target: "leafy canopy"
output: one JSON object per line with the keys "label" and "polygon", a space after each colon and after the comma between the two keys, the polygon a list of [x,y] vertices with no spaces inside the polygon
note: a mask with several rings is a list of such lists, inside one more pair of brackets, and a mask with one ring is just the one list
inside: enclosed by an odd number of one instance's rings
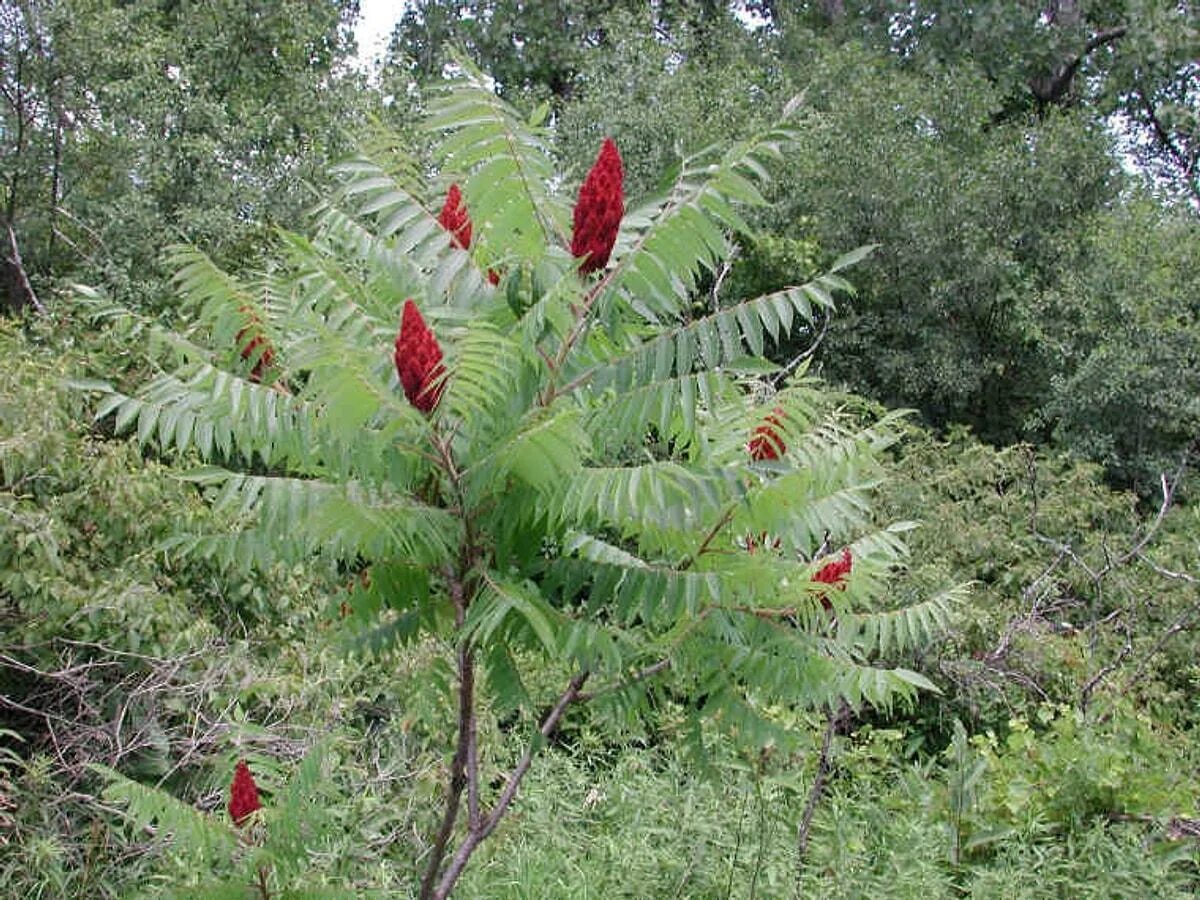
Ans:
{"label": "leafy canopy", "polygon": [[[768,400],[745,388],[770,346],[805,328],[816,308],[833,311],[836,293],[851,290],[837,271],[861,252],[813,280],[692,319],[694,293],[746,227],[739,208],[760,204],[769,166],[796,137],[787,121],[735,146],[713,146],[685,159],[665,193],[629,203],[609,268],[594,279],[581,278],[567,250],[573,183],[555,171],[546,131],[495,97],[483,77],[463,63],[462,74],[431,103],[425,127],[434,149],[430,161],[371,151],[340,167],[341,189],[326,201],[312,237],[283,233],[278,265],[250,277],[234,278],[193,248],[173,250],[177,288],[193,314],[186,334],[161,332],[92,294],[94,303],[128,327],[146,328],[162,373],[130,394],[106,385],[98,415],[203,465],[185,472],[234,523],[228,532],[178,534],[170,547],[241,567],[324,558],[363,573],[351,597],[364,644],[377,648],[436,634],[481,660],[489,695],[501,709],[527,706],[526,665],[538,658],[591,679],[594,699],[628,711],[661,687],[703,699],[694,711],[753,741],[768,737],[771,704],[887,704],[930,684],[911,671],[883,662],[930,640],[944,626],[955,591],[900,609],[887,608],[887,575],[903,561],[902,526],[877,527],[870,514],[870,494],[882,475],[876,455],[894,439],[891,417],[864,427],[828,407],[815,384],[798,377]],[[427,417],[405,401],[392,366],[392,346],[402,302],[414,297],[445,353],[447,374],[438,407]],[[477,237],[469,251],[455,247],[436,217],[450,182],[460,183]],[[779,460],[754,461],[746,442],[768,415],[783,447]],[[812,577],[843,546],[851,549],[854,570],[838,590]],[[240,338],[250,321],[272,349],[269,367]]]}

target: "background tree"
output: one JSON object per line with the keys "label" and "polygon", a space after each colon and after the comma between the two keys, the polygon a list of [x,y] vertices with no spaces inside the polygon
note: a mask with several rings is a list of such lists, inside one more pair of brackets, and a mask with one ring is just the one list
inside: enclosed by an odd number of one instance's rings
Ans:
{"label": "background tree", "polygon": [[979,72],[1004,98],[997,116],[1006,117],[1067,107],[1085,107],[1098,119],[1113,115],[1130,134],[1127,151],[1137,158],[1142,170],[1156,172],[1175,194],[1196,198],[1197,73],[1194,61],[1200,36],[1200,14],[1193,4],[1158,0],[1033,0],[960,3],[931,0],[877,3],[854,0],[810,3],[761,3],[753,6],[779,33],[819,31],[838,41],[852,40],[891,54],[907,68],[935,73],[950,68],[970,68]]}
{"label": "background tree", "polygon": [[522,0],[471,0],[465,3],[442,0],[423,0],[409,5],[396,27],[389,50],[392,61],[419,80],[437,79],[454,47],[464,48],[498,83],[500,93],[511,98],[528,91],[537,99],[553,98],[558,103],[572,98],[576,77],[588,57],[609,49],[608,33],[611,14],[618,13],[636,20],[644,34],[666,36],[677,29],[695,25],[736,27],[728,5],[717,0],[673,0],[650,4],[627,0],[614,3],[591,0],[553,0],[549,2],[526,2]]}
{"label": "background tree", "polygon": [[1159,492],[1160,475],[1174,472],[1184,458],[1200,449],[1200,385],[1197,381],[1200,344],[1197,273],[1200,226],[1195,216],[1142,199],[1098,215],[1077,244],[1066,275],[1055,290],[1045,296],[1042,307],[1047,343],[1058,348],[1064,359],[1039,418],[1052,430],[1056,443],[1100,462],[1123,483],[1133,484],[1152,497]]}
{"label": "background tree", "polygon": [[6,161],[4,212],[16,235],[32,283],[50,284],[57,275],[105,280],[112,289],[147,301],[163,288],[158,255],[164,235],[203,242],[221,259],[237,260],[276,225],[294,222],[311,201],[305,183],[320,183],[327,164],[348,149],[340,130],[353,119],[355,78],[346,68],[354,3],[280,3],[262,7],[237,0],[215,5],[140,3],[113,5],[57,0],[3,3],[0,54],[1,117],[0,149]]}

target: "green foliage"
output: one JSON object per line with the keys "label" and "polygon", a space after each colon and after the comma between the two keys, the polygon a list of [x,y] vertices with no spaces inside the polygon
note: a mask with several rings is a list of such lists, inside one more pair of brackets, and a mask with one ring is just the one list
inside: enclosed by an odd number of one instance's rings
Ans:
{"label": "green foliage", "polygon": [[1078,247],[1080,257],[1059,289],[1045,298],[1046,330],[1067,359],[1041,415],[1060,444],[1102,464],[1118,483],[1132,485],[1148,495],[1157,491],[1160,474],[1173,474],[1200,432],[1200,392],[1194,364],[1200,339],[1197,308],[1200,234],[1194,216],[1168,213],[1143,200],[1099,217]]}
{"label": "green foliage", "polygon": [[322,745],[317,745],[296,765],[287,781],[269,792],[264,808],[252,814],[239,828],[230,823],[223,808],[215,815],[207,815],[165,793],[138,783],[100,766],[95,770],[108,784],[103,798],[119,805],[131,829],[148,831],[172,847],[171,863],[178,873],[172,880],[170,897],[244,896],[248,884],[263,883],[272,894],[282,897],[337,896],[339,892],[323,888],[330,868],[336,868],[336,856],[331,860],[329,851],[344,851],[344,827],[328,805],[336,796],[336,783],[330,776],[331,763]]}
{"label": "green foliage", "polygon": [[[1193,13],[1171,3],[1050,4],[1046,22],[1027,4],[748,3],[772,28],[735,28],[725,4],[416,4],[405,18],[380,90],[349,97],[345,3],[247,9],[54,1],[0,11],[5,210],[50,317],[0,326],[0,895],[20,896],[411,895],[460,765],[464,708],[474,709],[479,819],[508,810],[457,884],[460,896],[1193,896],[1196,892],[1196,514],[1184,479],[1159,517],[1157,473],[1174,470],[1194,435],[1194,233],[1189,212],[1123,191],[1114,146],[1168,197],[1180,196],[1194,142]],[[602,135],[615,135],[626,163],[627,215],[608,271],[581,283],[567,249],[575,191]],[[390,362],[402,298],[414,296],[447,355],[445,394],[430,418],[405,402]],[[833,397],[807,373],[815,369],[944,423],[967,420],[993,440],[1028,434],[1092,459],[1141,496],[1110,491],[1097,468],[1036,447],[990,448],[956,428],[935,438],[853,396]],[[226,822],[230,772],[244,756],[259,778],[265,808],[243,832]],[[385,117],[329,182],[319,167],[345,144],[337,127],[390,91]],[[452,248],[436,217],[450,182],[463,185],[476,236],[469,253]],[[812,575],[845,545],[855,561],[844,589],[813,583]],[[750,461],[747,442],[767,423],[787,447],[780,460]],[[569,677],[580,691],[545,737],[537,730]],[[94,282],[64,306],[47,287],[67,275]],[[274,231],[320,196],[311,234]],[[481,834],[467,794],[450,845]],[[409,72],[440,74],[447,60],[459,83],[412,89]],[[822,752],[822,714],[852,703]],[[485,62],[486,76],[445,49],[452,40]],[[1038,100],[1056,71],[1068,74],[1062,96]],[[804,850],[795,841],[811,798],[816,809]],[[1075,71],[1060,67],[1097,36]]]}
{"label": "green foliage", "polygon": [[[363,572],[362,626],[410,643],[425,633],[456,644],[461,717],[472,718],[476,659],[498,709],[533,716],[531,672],[574,670],[567,704],[586,680],[596,685],[599,705],[625,718],[665,689],[703,698],[689,712],[695,729],[710,723],[752,745],[787,731],[775,722],[774,707],[838,705],[889,707],[933,683],[891,660],[929,642],[946,628],[957,590],[899,609],[886,601],[887,578],[904,560],[900,530],[872,524],[868,501],[881,476],[877,457],[894,440],[894,416],[862,426],[822,403],[815,385],[798,379],[763,406],[748,395],[736,373],[819,309],[829,313],[849,286],[837,272],[864,254],[854,252],[811,281],[691,319],[691,298],[701,272],[715,270],[731,250],[722,228],[747,229],[734,204],[761,204],[767,167],[795,137],[786,125],[685,161],[667,195],[634,208],[625,219],[610,269],[594,282],[581,281],[563,245],[569,208],[556,192],[548,145],[463,62],[464,77],[432,102],[427,126],[442,179],[460,182],[480,240],[467,252],[452,246],[431,213],[436,204],[410,176],[416,163],[391,168],[365,160],[342,166],[343,188],[326,206],[314,240],[283,236],[284,262],[250,279],[233,278],[196,251],[176,250],[177,286],[195,315],[189,332],[172,336],[130,313],[124,327],[149,330],[166,371],[132,395],[110,388],[96,415],[164,451],[197,455],[208,465],[185,476],[208,496],[220,533],[179,532],[163,545],[240,569],[319,560]],[[438,407],[428,418],[400,398],[392,371],[390,343],[401,297],[415,295],[445,350],[448,372]],[[234,336],[249,315],[258,317],[272,349],[271,374],[251,377]],[[532,272],[530,301],[519,316],[479,274],[500,265],[510,280]],[[833,540],[854,552],[854,572],[836,591],[812,582]],[[768,413],[782,446],[774,462],[753,461],[746,442]],[[777,537],[776,548],[757,550],[746,534]],[[113,315],[101,296],[84,292],[96,315]],[[466,764],[472,799],[480,777],[474,759]],[[500,799],[488,823],[502,816],[509,801]]]}
{"label": "green foliage", "polygon": [[[871,647],[925,641],[945,620],[944,598],[893,628],[847,616],[832,641],[764,622],[753,600],[773,595],[767,615],[796,615],[820,630],[803,563],[828,531],[847,537],[867,523],[860,512],[875,478],[869,455],[890,440],[887,421],[857,434],[831,420],[808,424],[809,388],[799,386],[774,398],[789,418],[782,435],[804,468],[735,469],[757,416],[718,367],[762,350],[847,284],[834,274],[637,340],[639,318],[653,324],[683,316],[696,272],[711,267],[729,248],[714,224],[738,224],[730,202],[762,202],[751,182],[791,135],[783,129],[685,165],[667,198],[627,217],[613,269],[595,287],[580,286],[554,237],[568,218],[564,203],[550,200],[548,150],[475,78],[433,105],[428,127],[441,136],[436,158],[460,168],[466,202],[487,242],[472,256],[452,249],[433,221],[432,204],[366,161],[345,166],[342,200],[377,233],[361,232],[331,206],[315,243],[288,238],[289,264],[245,287],[193,253],[180,255],[179,286],[213,337],[228,340],[248,297],[258,295],[282,364],[279,382],[296,385],[296,394],[245,381],[187,340],[172,340],[183,365],[131,398],[116,393],[97,412],[140,437],[223,464],[262,464],[270,476],[208,468],[189,476],[244,526],[228,535],[181,537],[173,543],[217,554],[225,564],[305,559],[310,554],[427,571],[436,582],[462,553],[486,567],[475,586],[480,601],[465,622],[482,652],[501,637],[614,677],[662,653],[699,685],[718,654],[748,679],[727,701],[741,709],[740,693],[768,687],[793,701],[823,702],[833,694],[878,704],[920,682],[914,676],[862,668]],[[451,372],[439,414],[427,423],[396,395],[384,346],[396,314],[396,295],[421,292],[428,315],[445,337]],[[867,533],[856,544],[862,574],[842,596],[845,612],[870,607],[901,547],[887,532]],[[496,258],[537,272],[546,290],[516,323],[478,274]],[[608,615],[627,626],[635,621],[625,604],[646,570],[658,570],[684,592],[661,607],[639,637],[599,625]],[[675,457],[625,464],[596,454],[640,444],[651,423],[676,445]],[[742,533],[773,532],[801,559],[728,556]],[[770,679],[739,647],[746,640],[761,643],[764,659],[794,659],[798,669],[776,668]],[[597,529],[619,532],[624,549],[599,560],[579,550],[599,546]],[[426,627],[446,627],[419,599],[410,606]],[[578,310],[594,310],[598,328],[586,329]],[[353,262],[335,256],[357,238]],[[703,594],[688,569],[708,579]]]}
{"label": "green foliage", "polygon": [[833,323],[818,362],[820,372],[892,405],[915,405],[932,423],[971,423],[986,439],[1006,443],[1022,436],[1023,419],[1041,403],[1054,367],[1053,353],[1043,338],[1038,293],[1059,276],[1059,243],[1079,225],[1080,217],[1109,198],[1111,162],[1104,141],[1070,113],[1058,114],[1037,122],[992,122],[1001,98],[992,86],[968,70],[950,70],[931,77],[906,72],[889,59],[866,56],[860,47],[831,51],[818,42],[799,42],[789,53],[803,63],[809,110],[779,213],[782,222],[798,216],[808,217],[823,248],[879,241],[881,247],[858,275],[859,300]]}
{"label": "green foliage", "polygon": [[648,5],[624,0],[616,3],[593,0],[549,0],[533,4],[516,0],[471,0],[462,3],[443,0],[421,0],[408,4],[395,29],[389,51],[389,63],[399,68],[408,80],[435,81],[442,76],[444,66],[455,58],[454,47],[464,50],[496,80],[499,93],[511,102],[523,94],[539,101],[550,99],[561,101],[570,98],[578,88],[579,72],[589,57],[610,50],[614,11],[643,33],[666,37],[698,24],[711,27],[714,32],[735,27],[728,4],[687,0]]}
{"label": "green foliage", "polygon": [[[1043,734],[1040,725],[1026,738],[1036,761],[1026,763],[1030,750],[1016,742],[1010,750],[1002,739],[994,752],[988,735],[963,735],[971,772],[985,762],[968,806],[976,842],[956,866],[951,863],[945,797],[957,778],[953,754],[925,764],[906,759],[904,734],[899,729],[863,727],[839,742],[837,774],[815,820],[809,855],[797,878],[794,834],[812,774],[813,746],[792,757],[729,761],[715,778],[697,779],[692,766],[662,750],[629,749],[600,764],[590,755],[591,739],[586,733],[546,759],[543,774],[518,803],[523,827],[500,834],[459,886],[463,897],[661,896],[703,897],[728,895],[858,897],[868,894],[893,897],[1103,896],[1147,890],[1182,899],[1196,888],[1193,844],[1166,836],[1165,816],[1145,823],[1132,816],[1110,822],[1103,811],[1073,824],[1068,837],[1045,816],[1041,791],[1074,776],[1068,763],[1042,768],[1047,757],[1063,760],[1079,748],[1056,730]],[[999,802],[1015,779],[1037,779],[1019,815],[1013,818]],[[1186,777],[1189,763],[1166,749],[1162,769],[1141,771],[1134,781]],[[1097,752],[1136,759],[1142,748],[1125,751],[1117,740],[1121,727],[1086,738]],[[1185,803],[1158,809],[1183,810]]]}
{"label": "green foliage", "polygon": [[29,276],[44,295],[60,278],[105,282],[114,293],[139,306],[159,307],[164,299],[164,271],[157,263],[163,239],[200,241],[218,258],[240,264],[251,257],[276,223],[293,221],[311,201],[305,183],[321,180],[328,162],[347,151],[342,129],[354,119],[363,102],[352,94],[358,81],[344,66],[352,46],[348,26],[357,4],[282,2],[259,8],[235,1],[206,6],[141,2],[119,4],[58,0],[4,4],[0,29],[3,56],[0,143],[7,161],[2,216],[14,225]]}
{"label": "green foliage", "polygon": [[912,563],[901,594],[943,582],[949,573],[972,579],[975,601],[959,618],[953,636],[924,662],[949,677],[962,714],[998,729],[1015,713],[1031,719],[1041,702],[1087,706],[1089,680],[1100,674],[1099,693],[1136,698],[1154,708],[1157,719],[1190,728],[1196,711],[1186,702],[1194,672],[1189,632],[1197,612],[1194,590],[1195,509],[1178,504],[1161,513],[1140,506],[1136,497],[1107,489],[1096,467],[1019,446],[997,451],[958,431],[943,442],[918,433],[897,444],[900,466],[885,488],[881,508],[885,511],[924,509],[923,525],[909,536]]}
{"label": "green foliage", "polygon": [[[1160,333],[1149,322],[1175,316],[1186,278],[1141,280],[1137,287],[1149,324],[1129,333],[1124,316],[1093,331],[1083,322],[1115,306],[1103,287],[1111,276],[1130,282],[1196,243],[1180,232],[1191,212],[1158,215],[1134,202],[1124,210],[1116,162],[1136,156],[1150,164],[1150,142],[1119,150],[1101,118],[1141,62],[1169,57],[1189,30],[1170,28],[1164,3],[1080,11],[1081,21],[1042,23],[1023,4],[934,4],[810,4],[806,12],[767,5],[776,29],[752,34],[740,29],[649,37],[616,14],[605,33],[606,47],[589,55],[562,115],[560,143],[568,160],[583,166],[598,134],[618,135],[638,190],[653,190],[655,174],[716,132],[743,135],[760,128],[769,109],[795,96],[799,125],[786,168],[770,189],[774,204],[748,217],[755,234],[736,237],[742,252],[729,278],[716,281],[722,298],[738,299],[792,282],[820,266],[822,249],[876,243],[881,247],[856,273],[857,297],[831,322],[814,360],[817,372],[888,404],[916,407],[936,428],[964,422],[990,441],[1050,440],[1104,464],[1119,485],[1152,486],[1165,457],[1179,457],[1191,417],[1187,377],[1171,380],[1168,371],[1186,370],[1187,326]],[[1071,92],[1040,109],[1029,85],[1093,33],[1122,23],[1129,32],[1085,57]],[[809,350],[815,336],[805,332],[773,357],[782,362]],[[1127,412],[1131,403],[1154,405],[1151,428]],[[1161,340],[1169,350],[1161,370],[1153,362]],[[826,20],[835,6],[845,11],[840,26]],[[1126,234],[1126,248],[1104,234]]]}
{"label": "green foliage", "polygon": [[949,70],[973,69],[988,82],[1002,99],[997,118],[1012,119],[1070,107],[1083,108],[1096,123],[1113,116],[1121,123],[1123,151],[1173,199],[1196,199],[1197,107],[1194,52],[1200,20],[1194,6],[1163,0],[1107,0],[1090,4],[1055,0],[1045,3],[1013,3],[1002,0],[962,3],[953,0],[851,1],[834,3],[762,4],[776,29],[786,35],[814,31],[837,41],[860,41],[872,50],[893,56],[907,70],[939,76]]}

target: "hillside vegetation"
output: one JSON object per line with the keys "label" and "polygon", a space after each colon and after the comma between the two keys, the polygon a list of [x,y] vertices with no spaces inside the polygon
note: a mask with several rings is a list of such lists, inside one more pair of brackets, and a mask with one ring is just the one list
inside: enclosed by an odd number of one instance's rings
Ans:
{"label": "hillside vegetation", "polygon": [[369,77],[352,66],[354,3],[93,4],[48,0],[0,10],[0,141],[5,163],[0,300],[0,894],[39,897],[1038,897],[1193,896],[1200,888],[1196,629],[1200,624],[1200,520],[1192,487],[1200,441],[1200,295],[1195,11],[1176,3],[545,3],[409,3],[380,67]]}

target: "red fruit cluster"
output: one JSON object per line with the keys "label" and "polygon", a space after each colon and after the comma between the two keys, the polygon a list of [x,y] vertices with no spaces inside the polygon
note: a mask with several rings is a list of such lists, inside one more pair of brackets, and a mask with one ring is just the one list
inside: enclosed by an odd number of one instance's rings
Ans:
{"label": "red fruit cluster", "polygon": [[237,334],[235,340],[240,349],[240,355],[243,360],[256,359],[249,377],[252,381],[259,382],[266,370],[273,364],[274,350],[262,331],[258,317],[248,306],[242,306],[239,311],[247,317],[247,323]]}
{"label": "red fruit cluster", "polygon": [[852,570],[853,560],[850,548],[845,548],[839,559],[832,561],[821,568],[813,577],[814,582],[830,585],[841,585],[845,578]]}
{"label": "red fruit cluster", "polygon": [[246,762],[242,760],[237,763],[231,787],[231,793],[228,808],[231,817],[235,824],[240,826],[252,813],[262,808],[256,784]]}
{"label": "red fruit cluster", "polygon": [[472,236],[472,223],[462,199],[461,190],[457,184],[451,184],[444,205],[438,218],[439,223],[450,233],[452,244],[463,250],[469,249]]}
{"label": "red fruit cluster", "polygon": [[[823,566],[812,578],[813,582],[844,589],[844,580],[852,571],[853,559],[850,549],[846,547],[839,558]],[[824,609],[831,610],[832,605],[822,590],[820,601]]]}
{"label": "red fruit cluster", "polygon": [[776,429],[782,429],[784,412],[781,407],[775,407],[771,414],[766,417],[763,423],[754,429],[747,449],[753,461],[778,460],[786,451],[786,445]]}
{"label": "red fruit cluster", "polygon": [[622,161],[614,141],[607,137],[594,164],[583,182],[574,211],[574,223],[571,250],[574,257],[584,259],[579,270],[583,274],[602,269],[606,266],[615,243],[624,210]]}
{"label": "red fruit cluster", "polygon": [[[473,227],[458,185],[453,183],[449,188],[445,202],[437,220],[450,234],[452,245],[464,250],[469,250],[472,238]],[[499,274],[488,268],[487,277],[492,286],[499,284]]]}
{"label": "red fruit cluster", "polygon": [[442,388],[440,378],[444,370],[442,363],[443,355],[436,338],[425,322],[414,302],[409,298],[404,304],[400,329],[395,342],[394,362],[405,394],[410,403],[419,410],[428,414],[439,403]]}

